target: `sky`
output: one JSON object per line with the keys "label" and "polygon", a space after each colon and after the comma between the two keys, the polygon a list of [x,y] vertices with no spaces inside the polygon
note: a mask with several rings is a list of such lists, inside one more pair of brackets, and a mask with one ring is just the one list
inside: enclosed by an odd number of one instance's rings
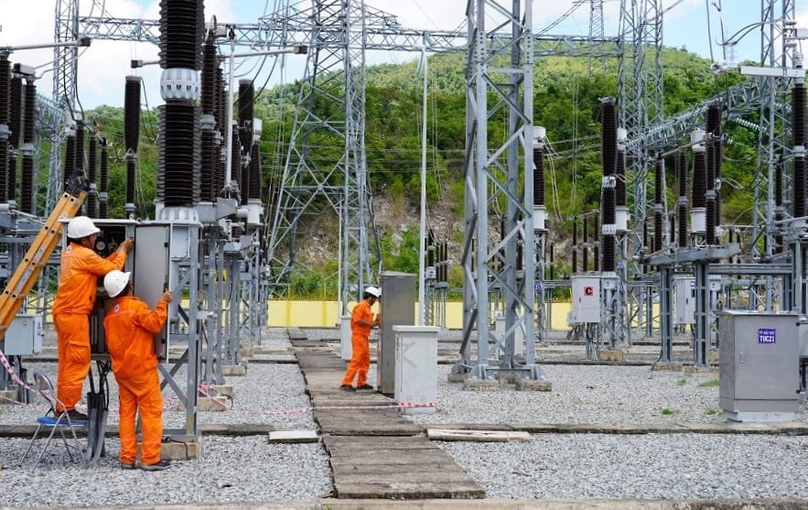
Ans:
{"label": "sky", "polygon": [[[729,37],[746,26],[760,21],[760,0],[662,0],[663,9],[667,9],[663,31],[663,41],[666,46],[683,48],[716,61],[723,61],[722,32]],[[159,95],[159,67],[153,66],[134,71],[129,66],[130,59],[156,60],[158,48],[152,44],[98,40],[80,53],[78,85],[80,106],[88,109],[103,104],[122,106],[125,76],[132,73],[143,76],[145,87],[144,104],[153,107],[163,102]],[[55,0],[0,0],[0,47],[48,43],[53,40]],[[366,5],[394,14],[402,27],[450,30],[459,26],[465,19],[466,0],[366,0]],[[266,12],[272,12],[284,0],[205,0],[206,20],[215,15],[219,22],[254,23]],[[83,14],[101,15],[102,9],[109,17],[159,19],[159,0],[80,0],[79,11]],[[42,76],[36,83],[41,94],[52,95],[52,74],[49,70],[53,50],[28,50],[13,52],[10,60],[37,67]],[[533,4],[534,32],[539,33],[582,0],[535,0]],[[589,31],[589,3],[585,1],[573,13],[551,29],[548,34],[583,35]],[[748,59],[759,61],[760,35],[755,29],[742,40],[726,58],[732,63]],[[304,57],[288,56],[284,66],[276,65],[268,84],[294,81],[302,77]],[[369,52],[366,59],[369,65],[381,63],[399,63],[419,58],[416,53]],[[605,36],[616,36],[619,16],[619,0],[604,0]],[[237,68],[237,77],[254,77],[257,58],[244,60]],[[796,2],[798,26],[808,27],[808,0]],[[712,37],[708,37],[708,10]],[[309,0],[301,0],[301,6],[310,6]]]}

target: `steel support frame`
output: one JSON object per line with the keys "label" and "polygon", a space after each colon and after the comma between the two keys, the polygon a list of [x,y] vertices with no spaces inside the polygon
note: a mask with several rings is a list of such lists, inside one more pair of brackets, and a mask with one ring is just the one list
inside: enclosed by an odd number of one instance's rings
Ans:
{"label": "steel support frame", "polygon": [[205,300],[205,313],[201,330],[204,338],[204,370],[199,379],[208,385],[224,384],[224,377],[221,369],[223,357],[223,352],[221,328],[222,320],[222,294],[221,277],[224,273],[221,263],[221,251],[222,245],[219,228],[207,224],[203,234],[204,262],[202,266],[202,282]]}
{"label": "steel support frame", "polygon": [[[169,385],[185,406],[186,416],[184,428],[175,430],[165,429],[164,434],[176,438],[198,438],[200,434],[197,422],[197,408],[201,366],[200,313],[198,301],[201,284],[201,262],[204,257],[204,245],[200,245],[201,223],[169,222],[170,235],[172,239],[187,239],[188,246],[184,256],[182,250],[173,248],[170,260],[168,283],[177,298],[176,306],[172,301],[171,308],[176,307],[176,313],[170,313],[171,319],[166,326],[170,332],[170,337],[187,340],[187,351],[170,368],[169,353],[166,351],[166,363],[157,365],[163,377],[162,387]],[[183,364],[186,365],[185,384],[184,390],[174,376]],[[184,309],[178,299],[184,292],[188,292],[188,307]]]}
{"label": "steel support frame", "polygon": [[224,264],[228,277],[224,291],[225,298],[224,321],[224,349],[225,353],[224,362],[225,366],[235,366],[241,361],[239,352],[241,328],[241,297],[240,293],[241,279],[241,255],[239,251],[234,250],[225,253]]}
{"label": "steel support frame", "polygon": [[545,281],[546,249],[546,243],[548,231],[545,229],[534,229],[534,252],[536,260],[535,267],[534,287],[535,301],[535,335],[536,341],[543,343],[547,343],[549,339],[548,332],[549,326],[546,307],[547,307]]}
{"label": "steel support frame", "polygon": [[672,301],[673,291],[673,276],[675,269],[675,265],[663,265],[659,266],[660,282],[660,318],[661,344],[660,356],[658,361],[662,363],[671,363],[673,360],[672,352],[673,340],[673,305]]}
{"label": "steel support frame", "polygon": [[[467,95],[465,194],[465,241],[461,260],[464,273],[463,336],[460,350],[462,358],[454,371],[468,371],[471,378],[490,379],[497,370],[513,371],[526,378],[544,379],[544,371],[536,363],[534,324],[534,285],[535,269],[534,244],[528,240],[534,233],[532,195],[524,191],[533,189],[532,135],[533,131],[533,70],[532,1],[468,0],[466,13],[469,45],[467,68]],[[505,326],[501,338],[491,329],[489,299],[496,288],[502,293]],[[505,216],[503,237],[496,243],[489,238],[489,212],[499,201],[504,202]],[[499,143],[489,139],[488,125],[498,116],[508,118],[508,133]],[[517,362],[514,355],[514,337],[520,328],[526,339],[524,364]],[[486,25],[489,21],[497,30],[509,30],[512,38],[505,44],[492,43]],[[477,329],[477,359],[470,359],[471,332]],[[517,252],[520,242],[523,246],[524,270],[517,269]],[[493,364],[489,359],[492,354],[489,342],[499,354],[499,363]],[[507,55],[507,67],[499,67]]]}

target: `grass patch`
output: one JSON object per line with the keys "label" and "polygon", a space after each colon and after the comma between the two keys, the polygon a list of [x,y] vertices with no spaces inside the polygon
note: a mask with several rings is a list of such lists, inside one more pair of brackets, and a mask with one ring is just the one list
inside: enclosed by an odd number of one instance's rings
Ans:
{"label": "grass patch", "polygon": [[708,408],[704,413],[705,415],[712,416],[718,415],[722,413],[722,410],[717,408]]}
{"label": "grass patch", "polygon": [[675,412],[678,412],[667,407],[662,409],[662,415],[667,416],[671,416],[677,413]]}
{"label": "grass patch", "polygon": [[685,378],[680,378],[679,380],[678,378],[677,384],[678,386],[682,386],[686,385],[687,381],[687,379]]}
{"label": "grass patch", "polygon": [[720,380],[718,379],[713,379],[699,384],[698,386],[704,388],[715,387],[719,387],[720,385]]}

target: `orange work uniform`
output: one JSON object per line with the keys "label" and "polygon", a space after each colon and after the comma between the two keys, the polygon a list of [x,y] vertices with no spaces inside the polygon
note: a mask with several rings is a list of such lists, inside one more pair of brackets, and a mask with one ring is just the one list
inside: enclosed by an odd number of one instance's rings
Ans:
{"label": "orange work uniform", "polygon": [[70,243],[61,256],[61,262],[59,284],[52,310],[55,329],[57,334],[58,344],[57,398],[64,404],[64,410],[72,410],[81,397],[83,383],[89,371],[91,359],[89,332],[89,316],[96,300],[97,278],[104,276],[112,270],[121,270],[126,260],[126,253],[115,252],[106,259],[99,256],[92,250],[77,243]]}
{"label": "orange work uniform", "polygon": [[120,413],[119,433],[121,448],[119,460],[124,464],[135,464],[137,444],[135,420],[136,412],[140,413],[143,439],[141,465],[147,465],[159,462],[163,427],[161,414],[163,405],[157,369],[158,361],[154,351],[154,334],[161,330],[167,318],[167,302],[160,300],[155,310],[151,310],[145,302],[133,296],[125,296],[117,299],[104,320],[107,349],[111,357],[113,372],[119,387]]}
{"label": "orange work uniform", "polygon": [[353,308],[350,325],[352,332],[351,340],[352,348],[352,355],[345,374],[342,384],[344,386],[352,385],[355,376],[357,378],[357,388],[367,384],[367,375],[370,365],[369,335],[371,330],[371,326],[360,325],[357,321],[361,320],[369,323],[373,322],[373,314],[371,310],[371,305],[364,299]]}

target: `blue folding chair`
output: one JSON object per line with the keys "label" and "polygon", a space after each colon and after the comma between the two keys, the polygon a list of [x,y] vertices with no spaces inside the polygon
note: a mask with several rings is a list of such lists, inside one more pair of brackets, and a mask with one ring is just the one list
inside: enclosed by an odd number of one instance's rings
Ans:
{"label": "blue folding chair", "polygon": [[[67,453],[72,463],[76,461],[70,449],[75,449],[77,453],[76,457],[84,465],[84,459],[82,449],[77,437],[75,429],[87,428],[87,422],[72,422],[67,412],[57,412],[57,407],[65,408],[57,398],[53,383],[44,373],[37,371],[33,376],[37,391],[49,405],[49,410],[42,416],[37,418],[38,424],[27,450],[17,465],[22,466],[32,448],[42,429],[51,429],[44,445],[37,456],[33,469],[37,468],[44,454],[58,429]],[[68,442],[68,438],[65,434],[66,429],[70,431],[73,441],[73,446]]]}

